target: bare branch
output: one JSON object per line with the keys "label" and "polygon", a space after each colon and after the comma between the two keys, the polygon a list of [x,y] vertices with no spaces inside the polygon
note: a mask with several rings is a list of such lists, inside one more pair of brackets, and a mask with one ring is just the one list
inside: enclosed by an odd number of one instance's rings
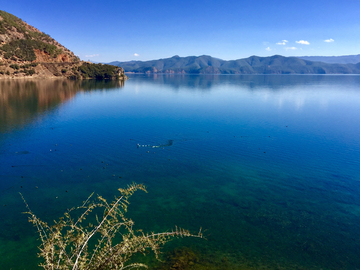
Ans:
{"label": "bare branch", "polygon": [[[46,270],[66,270],[70,269],[75,270],[130,269],[142,267],[147,268],[146,264],[138,263],[126,264],[134,253],[142,252],[145,256],[145,250],[152,250],[157,260],[161,246],[175,237],[194,237],[203,238],[200,227],[198,234],[192,234],[187,230],[176,227],[174,230],[166,232],[145,234],[142,230],[134,231],[133,227],[134,223],[132,220],[125,217],[126,210],[129,203],[128,200],[135,191],[140,189],[146,192],[145,186],[133,183],[125,189],[119,189],[121,195],[109,204],[105,199],[98,195],[94,201],[89,201],[94,193],[92,193],[82,205],[69,210],[56,222],[51,226],[37,218],[30,209],[23,196],[20,194],[28,211],[29,221],[36,227],[39,234],[41,242],[39,255],[44,259],[44,263],[39,265]],[[70,212],[81,208],[85,208],[85,212],[79,213],[80,217],[74,219],[70,216]],[[90,224],[84,226],[85,221],[90,217],[97,220],[97,226]],[[118,237],[122,237],[122,242],[115,241]],[[102,211],[102,216],[98,217],[99,211]],[[92,244],[91,239],[98,242]],[[92,213],[94,209],[98,210]]]}

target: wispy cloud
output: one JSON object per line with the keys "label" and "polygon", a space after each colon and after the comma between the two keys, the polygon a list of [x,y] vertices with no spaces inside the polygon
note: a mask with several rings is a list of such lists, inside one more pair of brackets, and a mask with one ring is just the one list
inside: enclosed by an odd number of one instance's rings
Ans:
{"label": "wispy cloud", "polygon": [[269,51],[273,50],[269,47],[268,46],[265,50]]}
{"label": "wispy cloud", "polygon": [[139,54],[135,53],[134,54],[135,57],[141,56]]}
{"label": "wispy cloud", "polygon": [[280,45],[286,45],[287,42],[288,44],[288,40],[282,40],[282,41],[275,44]]}
{"label": "wispy cloud", "polygon": [[311,44],[307,41],[303,40],[298,40],[300,41],[296,41],[296,43],[304,45],[309,45]]}
{"label": "wispy cloud", "polygon": [[287,47],[286,50],[297,50],[297,48],[295,47]]}
{"label": "wispy cloud", "polygon": [[324,42],[330,43],[335,41],[334,40],[334,39],[331,38],[329,39],[324,40]]}
{"label": "wispy cloud", "polygon": [[94,54],[90,55],[85,55],[86,58],[91,58],[99,56],[99,54]]}

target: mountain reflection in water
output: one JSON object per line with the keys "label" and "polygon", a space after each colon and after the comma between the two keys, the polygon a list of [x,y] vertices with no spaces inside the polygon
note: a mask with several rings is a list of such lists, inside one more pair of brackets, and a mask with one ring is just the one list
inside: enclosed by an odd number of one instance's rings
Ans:
{"label": "mountain reflection in water", "polygon": [[31,122],[38,118],[43,113],[47,111],[52,110],[75,97],[78,92],[87,92],[109,90],[113,91],[124,86],[124,81],[107,81],[87,80],[83,81],[67,80],[7,80],[5,81],[0,81],[0,133],[8,132]]}
{"label": "mountain reflection in water", "polygon": [[360,85],[360,76],[352,75],[345,75],[341,76],[341,83],[339,83],[339,75],[267,75],[205,75],[173,74],[128,74],[130,80],[135,79],[141,79],[141,84],[153,84],[161,86],[165,84],[175,91],[209,91],[216,87],[229,85],[241,87],[250,90],[261,90],[265,89],[278,90],[293,90],[296,86],[321,85],[344,86],[344,84]]}

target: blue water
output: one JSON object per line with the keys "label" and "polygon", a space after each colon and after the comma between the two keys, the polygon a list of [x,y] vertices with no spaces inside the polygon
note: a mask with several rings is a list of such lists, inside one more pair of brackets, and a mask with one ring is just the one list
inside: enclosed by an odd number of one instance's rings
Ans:
{"label": "blue water", "polygon": [[[63,214],[66,209],[81,204],[93,191],[110,199],[117,194],[117,189],[132,182],[145,183],[149,193],[140,192],[132,197],[128,215],[134,220],[137,227],[149,231],[162,231],[171,229],[176,225],[196,232],[202,226],[207,240],[190,239],[175,240],[164,249],[164,266],[174,250],[189,249],[199,258],[192,269],[360,269],[360,163],[360,76],[304,76],[290,75],[250,76],[130,75],[124,86],[113,82],[31,81],[0,82],[0,204],[1,208],[0,239],[1,269],[36,269],[39,261],[36,257],[38,242],[36,231],[22,212],[27,211],[18,193],[22,193],[33,211],[41,218],[50,222]],[[153,269],[161,266],[151,261]]]}

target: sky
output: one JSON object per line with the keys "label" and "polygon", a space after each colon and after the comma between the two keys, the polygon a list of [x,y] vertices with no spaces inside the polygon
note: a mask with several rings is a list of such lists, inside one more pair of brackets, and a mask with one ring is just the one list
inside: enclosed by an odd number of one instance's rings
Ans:
{"label": "sky", "polygon": [[253,55],[262,56],[269,56],[277,54],[285,56],[334,56],[360,54],[360,0],[354,0],[249,0],[245,1],[241,0],[184,0],[180,1],[164,0],[96,0],[46,0],[0,0],[0,9],[10,13],[18,17],[54,38],[82,59],[97,62],[102,62],[139,60],[143,61],[171,57],[177,54],[181,57],[207,55],[226,60],[245,58]]}

